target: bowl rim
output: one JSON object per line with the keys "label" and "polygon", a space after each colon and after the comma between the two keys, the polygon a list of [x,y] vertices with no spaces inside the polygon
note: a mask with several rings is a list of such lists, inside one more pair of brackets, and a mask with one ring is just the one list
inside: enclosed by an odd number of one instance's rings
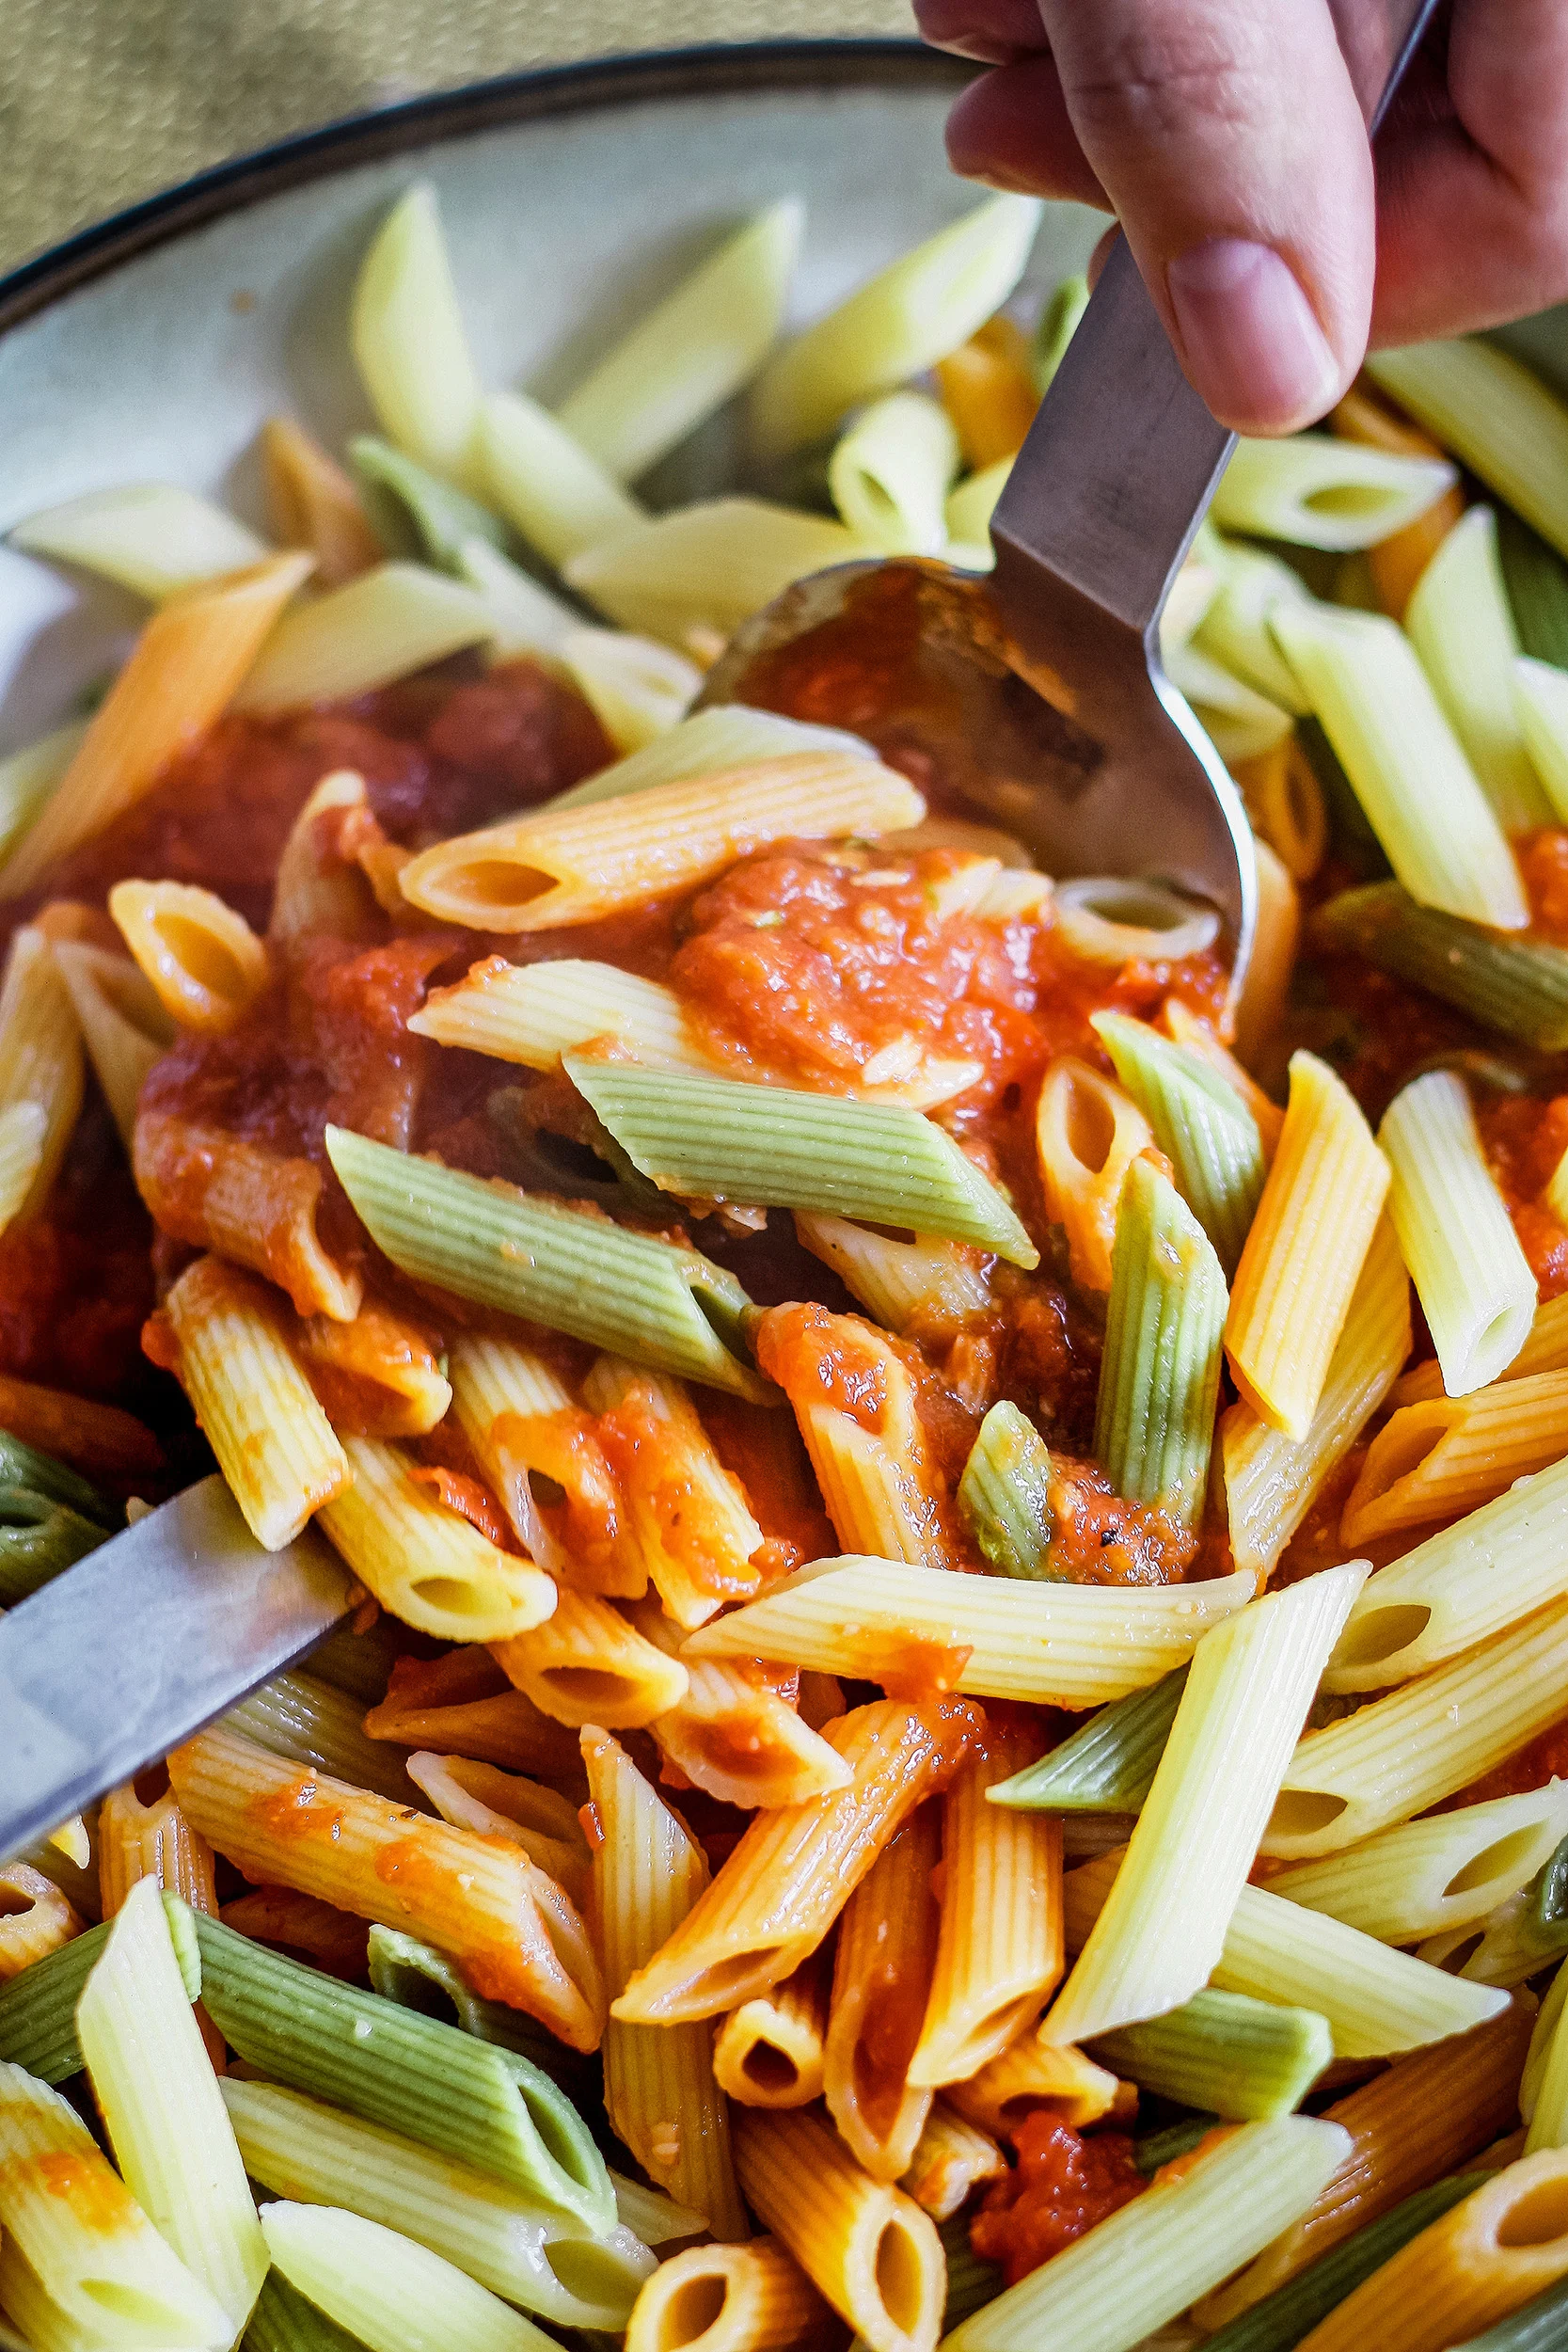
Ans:
{"label": "bowl rim", "polygon": [[914,85],[961,87],[978,69],[910,37],[852,36],[701,44],[610,56],[521,71],[361,111],[233,156],[77,230],[0,278],[0,335],[148,250],[297,185],[331,176],[340,169],[445,139],[601,107],[724,91]]}

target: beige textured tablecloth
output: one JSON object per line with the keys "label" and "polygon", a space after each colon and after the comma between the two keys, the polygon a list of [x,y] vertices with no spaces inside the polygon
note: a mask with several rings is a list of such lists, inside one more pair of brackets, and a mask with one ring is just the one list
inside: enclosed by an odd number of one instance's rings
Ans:
{"label": "beige textured tablecloth", "polygon": [[689,43],[810,35],[903,34],[912,30],[906,0],[0,0],[6,67],[0,80],[0,272],[75,230],[222,159],[357,110],[527,66]]}

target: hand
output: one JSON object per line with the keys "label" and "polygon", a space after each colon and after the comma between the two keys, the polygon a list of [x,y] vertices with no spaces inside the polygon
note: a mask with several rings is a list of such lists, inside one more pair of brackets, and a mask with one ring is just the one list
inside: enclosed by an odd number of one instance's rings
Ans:
{"label": "hand", "polygon": [[[1001,187],[1080,199],[1117,213],[1190,379],[1218,418],[1244,433],[1283,433],[1323,415],[1349,384],[1368,344],[1409,342],[1496,324],[1568,295],[1568,8],[1561,0],[1452,0],[1414,62],[1376,142],[1375,167],[1325,0],[913,0],[926,40],[992,66],[952,106],[946,137],[954,169]],[[1375,7],[1378,0],[1335,0],[1339,8]]]}

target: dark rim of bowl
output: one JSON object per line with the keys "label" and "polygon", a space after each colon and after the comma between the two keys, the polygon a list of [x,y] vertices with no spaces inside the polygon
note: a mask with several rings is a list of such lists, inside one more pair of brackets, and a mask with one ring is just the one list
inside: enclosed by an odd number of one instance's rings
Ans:
{"label": "dark rim of bowl", "polygon": [[845,38],[697,46],[594,59],[511,74],[348,117],[227,161],[76,233],[0,278],[0,333],[143,251],[257,201],[354,164],[500,126],[607,105],[619,105],[710,91],[918,83],[960,87],[975,69],[911,39]]}

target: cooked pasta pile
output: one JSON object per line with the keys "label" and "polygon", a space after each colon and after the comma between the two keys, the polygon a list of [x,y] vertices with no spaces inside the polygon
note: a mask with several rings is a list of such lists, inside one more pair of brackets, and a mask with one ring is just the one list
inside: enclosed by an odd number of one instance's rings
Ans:
{"label": "cooked pasta pile", "polygon": [[[763,213],[621,340],[557,410],[480,382],[430,191],[412,188],[377,230],[355,289],[351,341],[378,426],[339,460],[289,418],[265,431],[268,537],[171,485],[94,492],[20,525],[11,544],[118,580],[152,610],[97,707],[0,765],[0,1606],[12,1607],[214,1459],[262,1547],[320,1528],[363,1598],[311,1657],[0,1871],[0,2344],[289,2352],[496,2352],[623,2337],[628,2352],[1024,2352],[1171,2345],[1558,2352],[1568,2326],[1568,410],[1485,342],[1384,353],[1322,432],[1240,448],[1166,613],[1163,656],[1237,777],[1258,834],[1261,923],[1239,993],[1215,916],[1156,882],[1043,875],[998,808],[977,809],[898,734],[888,674],[824,638],[762,707],[689,707],[734,628],[794,579],[851,557],[936,556],[983,570],[990,510],[1086,298],[1070,281],[1024,329],[1032,201],[985,202],[804,329],[783,336],[800,208]],[[820,507],[740,493],[655,514],[637,487],[705,419],[736,399],[753,483],[818,482]]]}

